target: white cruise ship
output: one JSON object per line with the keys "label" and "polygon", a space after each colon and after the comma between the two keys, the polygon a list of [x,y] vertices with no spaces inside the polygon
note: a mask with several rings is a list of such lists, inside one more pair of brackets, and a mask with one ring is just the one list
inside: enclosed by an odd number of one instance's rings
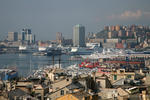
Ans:
{"label": "white cruise ship", "polygon": [[71,54],[76,55],[87,55],[91,54],[95,52],[102,52],[103,49],[102,48],[97,46],[93,46],[93,47],[88,48],[90,47],[72,47],[71,50]]}
{"label": "white cruise ship", "polygon": [[24,46],[20,45],[19,47],[19,51],[23,53],[27,53],[32,52],[30,53],[37,51],[37,47],[33,46]]}

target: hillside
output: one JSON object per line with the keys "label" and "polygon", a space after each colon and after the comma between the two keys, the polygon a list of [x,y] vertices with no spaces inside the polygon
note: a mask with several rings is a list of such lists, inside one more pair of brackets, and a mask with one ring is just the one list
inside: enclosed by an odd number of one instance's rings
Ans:
{"label": "hillside", "polygon": [[105,30],[103,30],[101,31],[96,34],[97,38],[105,38],[105,40],[108,36],[107,33],[109,32]]}

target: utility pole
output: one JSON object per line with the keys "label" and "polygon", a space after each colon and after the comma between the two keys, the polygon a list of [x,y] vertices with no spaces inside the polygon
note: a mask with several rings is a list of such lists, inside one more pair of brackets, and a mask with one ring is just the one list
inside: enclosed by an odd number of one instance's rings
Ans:
{"label": "utility pole", "polygon": [[60,67],[61,62],[61,55],[59,55],[59,69],[61,66]]}
{"label": "utility pole", "polygon": [[54,68],[54,61],[55,59],[53,54],[52,57],[52,64]]}

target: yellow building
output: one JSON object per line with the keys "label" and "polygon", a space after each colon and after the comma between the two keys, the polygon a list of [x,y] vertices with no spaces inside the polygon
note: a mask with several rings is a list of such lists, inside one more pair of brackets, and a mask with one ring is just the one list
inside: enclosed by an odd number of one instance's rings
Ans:
{"label": "yellow building", "polygon": [[61,97],[56,99],[57,100],[98,100],[98,96],[95,96],[94,94],[94,96],[88,93],[84,92],[76,92],[78,93],[67,94]]}
{"label": "yellow building", "polygon": [[110,32],[112,31],[108,32],[108,38],[111,39],[112,37],[112,32]]}
{"label": "yellow building", "polygon": [[134,80],[135,78],[135,73],[133,72],[126,72],[125,69],[120,69],[116,70],[112,70],[110,79],[112,83],[117,81],[118,80],[123,79],[121,78],[125,79],[126,78]]}
{"label": "yellow building", "polygon": [[120,26],[118,25],[116,25],[115,28],[116,31],[119,31],[120,30]]}

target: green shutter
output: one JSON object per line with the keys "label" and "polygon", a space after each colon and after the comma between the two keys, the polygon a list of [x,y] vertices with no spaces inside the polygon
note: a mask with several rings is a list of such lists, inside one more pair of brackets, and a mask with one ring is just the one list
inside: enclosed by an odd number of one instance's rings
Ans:
{"label": "green shutter", "polygon": [[117,80],[117,75],[114,75],[114,80]]}

